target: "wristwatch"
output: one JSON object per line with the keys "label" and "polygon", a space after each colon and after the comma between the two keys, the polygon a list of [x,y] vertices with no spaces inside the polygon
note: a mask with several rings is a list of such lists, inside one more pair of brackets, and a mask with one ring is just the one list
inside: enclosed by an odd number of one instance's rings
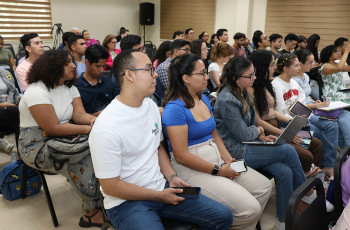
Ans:
{"label": "wristwatch", "polygon": [[217,175],[219,172],[219,166],[218,165],[214,165],[214,169],[213,169],[211,174],[213,175]]}

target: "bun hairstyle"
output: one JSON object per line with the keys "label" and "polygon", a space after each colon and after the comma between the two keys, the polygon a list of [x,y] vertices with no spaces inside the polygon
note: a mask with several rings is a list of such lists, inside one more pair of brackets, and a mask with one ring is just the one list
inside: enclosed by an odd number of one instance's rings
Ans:
{"label": "bun hairstyle", "polygon": [[212,49],[212,50],[210,54],[210,59],[214,62],[216,62],[217,58],[220,57],[226,57],[234,54],[234,52],[233,47],[225,43],[217,43]]}
{"label": "bun hairstyle", "polygon": [[295,54],[287,53],[283,53],[277,60],[277,67],[276,72],[280,74],[283,72],[283,68],[291,66],[295,59],[297,59],[297,56]]}

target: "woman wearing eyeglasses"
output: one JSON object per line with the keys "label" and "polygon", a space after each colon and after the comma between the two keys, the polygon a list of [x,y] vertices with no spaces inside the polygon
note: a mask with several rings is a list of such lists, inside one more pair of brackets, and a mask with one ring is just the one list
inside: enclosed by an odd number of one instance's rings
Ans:
{"label": "woman wearing eyeglasses", "polygon": [[221,139],[216,130],[216,125],[209,100],[202,92],[207,87],[208,77],[203,61],[197,55],[191,54],[185,54],[176,58],[171,65],[169,71],[169,87],[163,103],[165,104],[162,120],[168,142],[169,150],[171,157],[171,162],[177,174],[192,186],[198,186],[202,188],[202,193],[207,196],[229,207],[233,214],[234,220],[232,225],[234,229],[254,229],[270,195],[271,185],[267,178],[250,168],[245,173],[238,173],[230,167],[231,162],[235,161],[226,149]]}
{"label": "woman wearing eyeglasses", "polygon": [[114,58],[122,51],[120,49],[116,49],[117,40],[115,35],[111,34],[108,34],[104,39],[102,44],[108,51],[110,55],[106,63],[106,65],[110,67],[111,69],[113,66],[113,62]]}
{"label": "woman wearing eyeglasses", "polygon": [[[251,87],[247,89],[250,96],[252,97],[256,111],[257,124],[263,127],[265,132],[274,135],[281,135],[283,131],[280,128],[280,122],[288,122],[292,118],[287,117],[275,110],[276,95],[275,94],[271,83],[269,79],[272,77],[275,71],[275,59],[271,52],[264,50],[260,50],[253,53],[249,58],[256,69],[256,79]],[[310,144],[306,149],[300,144],[302,137],[297,135],[291,143],[293,145],[297,152],[302,165],[303,170],[305,173],[306,177],[310,176],[318,172],[322,156],[322,144],[319,139],[312,137]],[[313,164],[318,167],[312,167]]]}
{"label": "woman wearing eyeglasses", "polygon": [[237,159],[244,159],[249,167],[256,169],[262,169],[268,172],[274,176],[276,185],[277,211],[277,219],[276,226],[280,229],[284,229],[285,215],[288,201],[294,190],[300,186],[305,180],[305,176],[303,171],[295,149],[290,144],[274,145],[252,145],[242,144],[243,141],[253,141],[258,140],[266,142],[275,141],[276,137],[271,135],[265,137],[264,130],[261,126],[256,126],[256,115],[253,103],[247,92],[247,88],[253,85],[255,78],[255,70],[251,61],[241,56],[235,56],[228,61],[224,68],[221,78],[221,84],[218,91],[219,93],[214,108],[214,115],[218,132],[231,156]]}

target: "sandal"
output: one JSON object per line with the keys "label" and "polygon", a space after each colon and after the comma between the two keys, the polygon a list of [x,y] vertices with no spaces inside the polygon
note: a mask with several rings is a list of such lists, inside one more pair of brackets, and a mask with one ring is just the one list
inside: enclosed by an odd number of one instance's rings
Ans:
{"label": "sandal", "polygon": [[[100,211],[103,211],[100,209],[101,208],[97,209],[96,213],[94,213],[94,214],[90,216],[84,215],[88,220],[89,221],[85,221],[83,217],[81,217],[79,222],[79,226],[84,228],[93,227],[99,227],[101,228],[103,224],[104,223],[94,223],[90,220]],[[105,218],[103,214],[103,220],[105,223]]]}

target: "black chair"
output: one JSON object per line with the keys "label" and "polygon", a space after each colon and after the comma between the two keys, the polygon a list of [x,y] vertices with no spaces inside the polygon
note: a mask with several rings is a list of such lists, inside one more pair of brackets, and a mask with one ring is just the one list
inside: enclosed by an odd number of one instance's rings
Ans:
{"label": "black chair", "polygon": [[21,46],[19,46],[18,51],[18,52],[15,57],[16,61],[16,65],[18,66],[19,64],[19,60],[23,58],[25,55],[25,51],[23,47]]}
{"label": "black chair", "polygon": [[151,43],[153,42],[147,41],[146,41],[144,45],[145,49],[146,49],[146,53],[150,59],[152,58],[156,51],[157,50],[155,45],[153,44]]}
{"label": "black chair", "polygon": [[13,46],[10,44],[4,44],[3,48],[10,50],[13,56],[14,58],[15,56],[15,54]]}
{"label": "black chair", "polygon": [[45,51],[50,51],[51,49],[51,47],[47,46],[43,46]]}
{"label": "black chair", "polygon": [[[322,181],[318,178],[309,178],[298,188],[294,191],[288,203],[286,214],[286,221],[285,225],[287,230],[310,230],[314,229],[321,230],[328,230],[328,226],[326,206],[324,189]],[[298,216],[297,209],[301,202],[301,198],[311,190],[315,186],[316,188],[317,196],[315,200],[306,208]]]}
{"label": "black chair", "polygon": [[343,205],[342,195],[341,182],[341,169],[344,162],[349,158],[350,154],[350,147],[346,147],[342,149],[342,151],[338,155],[335,163],[334,172],[334,207],[335,207],[334,211],[329,214],[329,220],[332,225],[334,225],[340,216],[344,208]]}

